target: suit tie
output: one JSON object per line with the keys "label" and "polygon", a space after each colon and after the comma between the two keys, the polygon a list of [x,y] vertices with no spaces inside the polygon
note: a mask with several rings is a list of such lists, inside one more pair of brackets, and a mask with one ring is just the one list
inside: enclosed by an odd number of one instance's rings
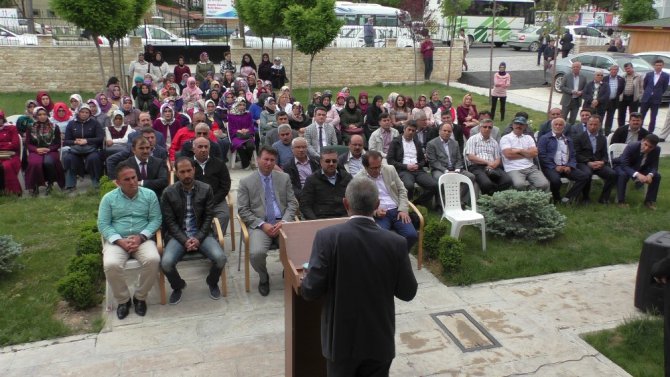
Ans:
{"label": "suit tie", "polygon": [[142,180],[146,180],[147,178],[147,172],[146,167],[147,163],[143,161],[140,164],[140,173]]}
{"label": "suit tie", "polygon": [[647,154],[642,153],[641,156],[640,168],[644,166],[646,162]]}
{"label": "suit tie", "polygon": [[319,137],[319,151],[320,153],[323,146],[323,127],[321,126],[318,127]]}
{"label": "suit tie", "polygon": [[274,225],[276,222],[276,216],[274,206],[274,200],[275,200],[273,188],[269,176],[263,178],[264,184],[265,198],[265,202],[266,222]]}

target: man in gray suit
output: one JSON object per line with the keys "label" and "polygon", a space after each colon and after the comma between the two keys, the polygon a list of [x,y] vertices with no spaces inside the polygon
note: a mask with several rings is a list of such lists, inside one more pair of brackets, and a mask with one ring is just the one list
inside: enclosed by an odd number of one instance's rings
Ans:
{"label": "man in gray suit", "polygon": [[335,129],[333,126],[326,122],[326,112],[325,108],[319,107],[315,109],[314,114],[313,123],[305,128],[304,138],[306,139],[308,146],[308,153],[311,157],[320,158],[320,152],[322,147],[328,146],[337,145],[337,137]]}
{"label": "man in gray suit", "polygon": [[568,74],[564,76],[561,87],[561,91],[563,95],[561,99],[562,113],[562,118],[566,120],[568,124],[574,124],[582,102],[582,97],[587,81],[584,75],[580,74],[581,68],[581,62],[572,62],[572,74]]}
{"label": "man in gray suit", "polygon": [[[451,135],[453,131],[451,124],[445,123],[439,128],[439,137],[435,138],[428,142],[426,149],[426,154],[431,172],[434,178],[438,181],[442,174],[449,173],[459,173],[469,178],[473,183],[473,188],[475,184],[475,176],[466,170],[462,156],[458,144],[455,140],[451,139]],[[462,185],[461,190],[461,202],[466,203],[469,197],[468,191]]]}
{"label": "man in gray suit", "polygon": [[258,272],[260,277],[258,289],[261,295],[267,296],[270,290],[269,277],[266,266],[267,251],[274,245],[278,247],[278,237],[282,224],[293,220],[298,204],[294,194],[288,174],[274,170],[278,154],[276,150],[268,146],[263,146],[257,159],[258,171],[252,173],[240,181],[237,200],[239,216],[249,229],[250,239],[250,264]]}

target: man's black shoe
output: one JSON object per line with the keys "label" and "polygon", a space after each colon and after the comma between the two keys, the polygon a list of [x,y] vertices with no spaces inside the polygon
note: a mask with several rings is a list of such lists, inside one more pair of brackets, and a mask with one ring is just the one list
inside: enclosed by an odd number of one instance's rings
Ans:
{"label": "man's black shoe", "polygon": [[127,317],[128,313],[129,315],[129,310],[132,304],[131,300],[129,299],[126,303],[120,304],[118,305],[117,310],[117,315],[118,319],[122,320]]}
{"label": "man's black shoe", "polygon": [[147,305],[145,300],[140,300],[133,297],[133,301],[135,313],[140,316],[145,316],[147,309]]}
{"label": "man's black shoe", "polygon": [[221,296],[221,292],[218,286],[219,285],[209,285],[209,294],[211,299],[215,300],[219,300]]}
{"label": "man's black shoe", "polygon": [[269,276],[267,273],[264,283],[262,278],[259,284],[258,288],[259,292],[262,296],[266,296],[269,294],[270,290]]}
{"label": "man's black shoe", "polygon": [[170,305],[174,305],[178,304],[181,300],[182,294],[182,290],[180,289],[175,289],[177,290],[173,290],[172,294],[170,295],[169,302]]}

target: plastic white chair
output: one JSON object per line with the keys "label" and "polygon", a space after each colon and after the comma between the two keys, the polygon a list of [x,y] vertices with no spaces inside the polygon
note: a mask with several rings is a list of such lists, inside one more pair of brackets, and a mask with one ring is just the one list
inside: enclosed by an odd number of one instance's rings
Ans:
{"label": "plastic white chair", "polygon": [[622,143],[613,143],[608,146],[608,153],[610,165],[610,167],[613,167],[613,160],[616,158],[620,157],[627,145],[628,144]]}
{"label": "plastic white chair", "polygon": [[22,115],[23,114],[15,114],[17,115],[12,115],[7,117],[6,120],[7,123],[15,125],[18,120]]}
{"label": "plastic white chair", "polygon": [[[438,184],[441,205],[443,210],[442,218],[446,219],[452,223],[450,236],[459,239],[461,228],[465,225],[471,225],[480,224],[482,240],[482,250],[486,252],[486,231],[485,220],[482,214],[477,212],[474,186],[469,178],[461,174],[455,173],[446,173],[439,177]],[[470,194],[471,210],[463,210],[461,207],[460,194],[460,184],[467,184]]]}

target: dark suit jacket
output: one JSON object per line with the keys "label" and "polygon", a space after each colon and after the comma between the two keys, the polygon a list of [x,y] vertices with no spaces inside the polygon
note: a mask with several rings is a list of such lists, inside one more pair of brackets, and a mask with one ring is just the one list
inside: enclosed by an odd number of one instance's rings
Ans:
{"label": "dark suit jacket", "polygon": [[645,73],[647,74],[644,76],[643,85],[643,94],[641,100],[642,104],[648,102],[654,104],[660,104],[661,102],[663,93],[667,90],[670,80],[670,75],[664,72],[661,72],[661,76],[655,86],[654,83],[654,71]]}
{"label": "dark suit jacket", "polygon": [[[183,143],[181,150],[177,152],[180,156],[185,156],[190,158],[194,158],[193,145],[193,140],[190,140]],[[218,143],[210,141],[210,156],[214,156],[218,158],[223,159],[224,157],[220,147]]]}
{"label": "dark suit jacket", "polygon": [[214,194],[213,200],[214,206],[224,201],[225,201],[231,186],[231,180],[229,172],[225,163],[220,159],[210,156],[210,157],[205,166],[205,170],[204,172],[196,160],[195,167],[195,179],[209,184],[212,189]]}
{"label": "dark suit jacket", "polygon": [[[298,169],[295,163],[295,158],[292,158],[290,161],[282,166],[283,171],[289,175],[294,194],[296,198],[300,199],[301,197],[303,187],[300,182],[300,178],[299,174]],[[319,160],[308,155],[309,160],[312,172],[313,173],[321,169]]]}
{"label": "dark suit jacket", "polygon": [[619,161],[618,166],[626,173],[628,177],[632,177],[634,173],[639,172],[646,174],[652,173],[656,176],[658,173],[658,168],[660,153],[660,147],[657,147],[648,153],[644,165],[641,165],[642,161],[641,150],[641,142],[638,141],[627,145],[622,154],[618,160]]}
{"label": "dark suit jacket", "polygon": [[[616,77],[617,85],[617,92],[615,98],[614,96],[614,100],[618,100],[618,99],[623,92],[625,85],[625,79],[622,77],[617,75]],[[609,84],[611,77],[608,73],[603,79],[603,83],[605,83],[609,88]],[[611,96],[612,92],[610,90],[610,98]]]}
{"label": "dark suit jacket", "polygon": [[[107,174],[110,179],[116,179],[115,170],[117,165],[122,162],[126,160],[133,155],[129,147],[108,157],[105,162],[107,169]],[[163,160],[167,159],[168,155],[166,150],[160,146],[156,145],[152,151],[152,156],[159,159]]]}
{"label": "dark suit jacket", "polygon": [[[166,164],[163,160],[150,156],[147,162],[147,179],[144,180],[143,187],[150,189],[156,193],[157,197],[161,196],[162,192],[168,185],[168,174]],[[139,182],[142,180],[140,172],[140,168],[136,161],[135,156],[131,155],[126,161],[128,163],[135,169]]]}
{"label": "dark suit jacket", "polygon": [[[570,104],[572,99],[572,92],[574,84],[574,75],[570,72],[564,76],[563,82],[561,86],[561,91],[563,94],[560,103],[562,106],[566,106]],[[579,77],[578,90],[584,91],[587,83],[585,76],[580,73]],[[583,94],[582,97],[579,97],[580,104],[583,97]]]}
{"label": "dark suit jacket", "polygon": [[[160,132],[156,131],[155,133],[156,139],[156,146],[160,146],[161,148],[166,149],[166,143],[164,135]],[[141,132],[140,132],[136,130],[128,134],[128,146],[131,147],[132,145],[133,140],[137,137],[142,135]]]}
{"label": "dark suit jacket", "polygon": [[609,102],[610,90],[609,85],[602,82],[596,94],[595,89],[595,82],[591,80],[585,87],[584,92],[582,97],[584,101],[583,106],[585,108],[592,108],[591,104],[592,100],[597,99],[598,103],[597,109],[602,109],[606,107]]}
{"label": "dark suit jacket", "polygon": [[[448,164],[449,159],[444,148],[442,139],[438,137],[432,140],[428,143],[426,155],[427,153],[428,161],[430,166],[431,172],[437,170],[441,172],[445,172],[449,170]],[[464,169],[465,167],[463,159],[463,155],[460,151],[457,144],[454,140],[449,139],[448,143],[451,160],[453,169]]]}
{"label": "dark suit jacket", "polygon": [[343,201],[347,185],[351,182],[352,176],[343,168],[339,168],[335,185],[332,185],[320,169],[307,178],[299,201],[301,214],[307,220],[343,217],[348,216]]}
{"label": "dark suit jacket", "polygon": [[[618,127],[614,132],[610,143],[626,143],[627,137],[628,135],[629,125],[622,127]],[[645,128],[641,128],[638,132],[638,141],[642,140],[643,138],[647,136],[649,132]]]}
{"label": "dark suit jacket", "polygon": [[596,161],[603,161],[607,162],[609,161],[607,149],[607,141],[605,135],[599,134],[596,138],[596,150],[594,154],[588,132],[583,132],[583,133],[574,138],[574,146],[577,163],[585,163]]}
{"label": "dark suit jacket", "polygon": [[[387,157],[387,163],[395,167],[398,172],[407,170],[407,165],[403,164],[404,150],[402,140],[404,136],[400,135],[392,140],[389,146]],[[416,149],[417,155],[417,163],[421,169],[427,165],[427,161],[424,154],[423,149],[418,139],[415,137],[413,140]]]}
{"label": "dark suit jacket", "polygon": [[[554,159],[558,146],[558,140],[554,137],[553,133],[548,133],[541,137],[538,142],[538,155],[542,168],[552,170],[557,166]],[[566,135],[565,139],[568,146],[568,160],[564,162],[564,166],[568,166],[572,168],[576,168],[576,157],[574,145],[572,139]]]}
{"label": "dark suit jacket", "polygon": [[327,359],[335,362],[349,359],[362,360],[368,359],[389,360],[395,356],[394,334],[395,330],[395,314],[394,297],[407,301],[413,300],[417,290],[417,282],[412,270],[404,238],[390,231],[379,228],[372,219],[354,218],[344,223],[319,230],[316,234],[309,263],[309,272],[303,281],[301,291],[303,297],[308,300],[324,297],[321,320],[321,333],[322,353]]}

